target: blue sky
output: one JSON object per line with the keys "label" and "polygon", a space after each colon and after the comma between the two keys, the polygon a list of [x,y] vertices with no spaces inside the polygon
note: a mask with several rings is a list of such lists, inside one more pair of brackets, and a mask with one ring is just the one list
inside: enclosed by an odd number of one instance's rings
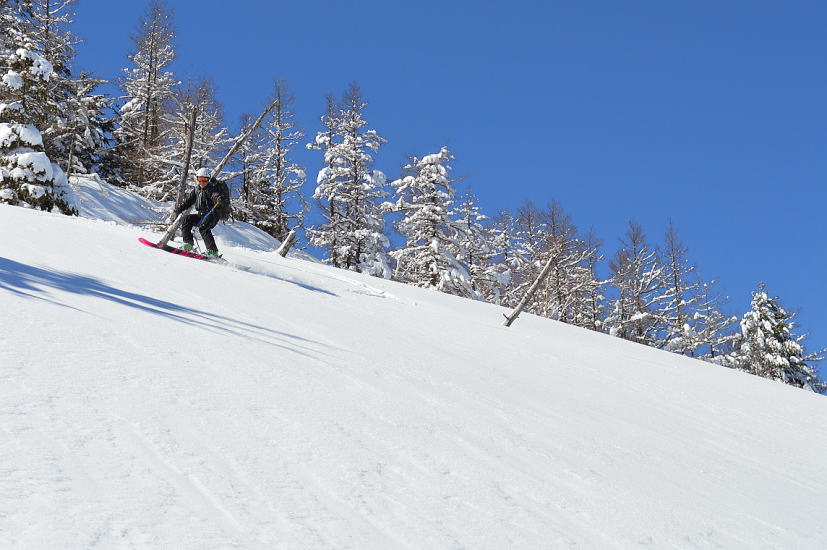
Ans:
{"label": "blue sky", "polygon": [[[827,32],[827,3],[820,1],[575,1],[559,2],[385,1],[245,2],[170,0],[178,33],[176,75],[212,77],[231,125],[244,112],[259,112],[276,76],[286,79],[295,95],[298,121],[310,137],[317,131],[326,92],[341,94],[352,80],[358,83],[371,103],[366,118],[390,142],[377,154],[377,167],[394,178],[405,155],[430,153],[447,144],[456,156],[453,173],[472,187],[487,214],[531,200],[541,206],[558,199],[582,229],[593,227],[605,243],[604,253],[611,257],[630,217],[642,223],[652,241],[659,241],[668,217],[672,217],[704,277],[717,279],[739,316],[748,306],[750,294],[761,280],[789,309],[801,309],[801,326],[812,334],[808,348],[827,347],[827,296],[820,278],[827,267],[824,215],[827,177]],[[129,39],[146,4],[141,1],[79,0],[75,31],[86,43],[79,48],[78,68],[116,79],[130,49]],[[296,157],[314,175],[320,161],[319,153],[300,151]]]}

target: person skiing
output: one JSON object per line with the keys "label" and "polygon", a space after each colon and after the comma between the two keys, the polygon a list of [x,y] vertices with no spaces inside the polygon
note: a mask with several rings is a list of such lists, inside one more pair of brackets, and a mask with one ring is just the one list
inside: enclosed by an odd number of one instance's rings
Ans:
{"label": "person skiing", "polygon": [[196,213],[185,216],[182,225],[182,234],[184,242],[182,249],[188,251],[192,251],[194,242],[192,230],[198,223],[198,229],[207,249],[207,256],[219,257],[216,243],[211,231],[220,221],[219,208],[221,197],[217,181],[210,177],[210,171],[206,168],[200,168],[196,174],[198,185],[186,197],[183,202],[174,209],[174,216],[178,215],[194,205]]}

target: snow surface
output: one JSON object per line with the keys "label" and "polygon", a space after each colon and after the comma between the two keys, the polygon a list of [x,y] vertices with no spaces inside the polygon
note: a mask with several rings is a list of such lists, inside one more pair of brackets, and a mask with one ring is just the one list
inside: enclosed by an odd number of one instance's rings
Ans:
{"label": "snow surface", "polygon": [[182,258],[138,244],[137,237],[157,238],[157,234],[114,223],[0,205],[0,547],[18,549],[282,549],[596,549],[629,548],[826,549],[824,518],[827,495],[827,398],[791,387],[525,314],[510,328],[503,328],[501,308],[368,277],[219,241],[228,266]]}

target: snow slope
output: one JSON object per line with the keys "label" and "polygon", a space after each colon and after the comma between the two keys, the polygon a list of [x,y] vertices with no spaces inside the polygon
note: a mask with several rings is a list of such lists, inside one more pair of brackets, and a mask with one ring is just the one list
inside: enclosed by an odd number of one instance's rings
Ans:
{"label": "snow slope", "polygon": [[500,308],[350,273],[219,240],[230,265],[222,266],[171,255],[137,243],[146,230],[0,205],[0,548],[27,549],[362,549],[756,548],[827,549],[824,525],[827,496],[827,400],[822,396],[528,315],[505,329]]}

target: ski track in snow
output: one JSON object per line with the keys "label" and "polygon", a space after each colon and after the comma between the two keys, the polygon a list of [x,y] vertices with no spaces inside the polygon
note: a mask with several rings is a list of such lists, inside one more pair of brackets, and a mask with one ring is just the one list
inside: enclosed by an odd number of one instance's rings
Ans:
{"label": "ski track in snow", "polygon": [[819,549],[827,547],[827,534],[817,527],[827,492],[825,397],[528,315],[508,329],[501,326],[501,308],[365,277],[261,250],[219,244],[232,265],[210,265],[139,245],[135,228],[0,206],[0,385],[0,548],[368,549],[773,548]]}

